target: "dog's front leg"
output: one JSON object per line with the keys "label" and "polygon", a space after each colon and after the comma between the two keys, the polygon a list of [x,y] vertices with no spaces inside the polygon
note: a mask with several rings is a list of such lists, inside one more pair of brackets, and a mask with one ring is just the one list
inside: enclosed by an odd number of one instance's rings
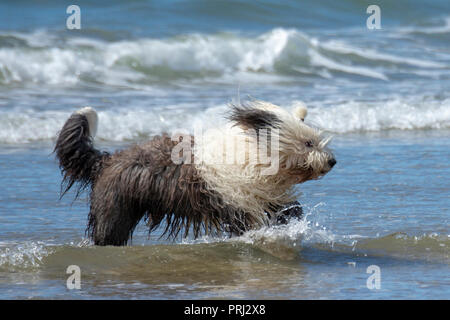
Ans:
{"label": "dog's front leg", "polygon": [[303,210],[299,202],[297,200],[286,205],[274,214],[273,217],[270,214],[269,217],[273,224],[279,225],[280,224],[287,224],[290,220],[292,218],[301,219],[303,215]]}

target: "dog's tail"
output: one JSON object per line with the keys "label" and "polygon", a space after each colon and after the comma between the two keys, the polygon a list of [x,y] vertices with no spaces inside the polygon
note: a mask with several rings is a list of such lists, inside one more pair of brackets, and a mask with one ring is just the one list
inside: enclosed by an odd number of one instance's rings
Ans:
{"label": "dog's tail", "polygon": [[93,147],[93,139],[96,133],[98,118],[96,111],[90,107],[85,107],[73,113],[65,123],[58,136],[54,150],[64,177],[61,186],[61,197],[76,183],[78,183],[78,188],[76,196],[88,186],[93,183],[100,172],[103,160],[110,155],[105,152],[101,152]]}

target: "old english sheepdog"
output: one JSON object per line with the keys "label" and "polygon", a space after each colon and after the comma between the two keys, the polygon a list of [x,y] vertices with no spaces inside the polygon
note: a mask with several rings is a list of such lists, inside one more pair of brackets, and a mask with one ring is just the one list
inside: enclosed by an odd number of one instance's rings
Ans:
{"label": "old english sheepdog", "polygon": [[74,112],[64,125],[57,139],[55,151],[63,175],[62,196],[76,183],[77,195],[87,187],[90,192],[90,208],[87,232],[96,245],[126,245],[141,218],[145,218],[151,233],[165,220],[164,235],[175,238],[182,230],[185,237],[191,232],[196,237],[202,234],[240,234],[248,230],[276,223],[286,223],[291,216],[300,217],[302,213],[297,201],[298,195],[296,184],[321,177],[330,171],[337,161],[327,146],[330,139],[322,137],[321,131],[305,124],[306,108],[299,105],[292,113],[278,106],[262,101],[250,101],[243,104],[231,105],[226,126],[207,131],[200,135],[157,135],[147,142],[111,154],[97,150],[92,143],[97,130],[98,115],[94,109],[86,107]]}

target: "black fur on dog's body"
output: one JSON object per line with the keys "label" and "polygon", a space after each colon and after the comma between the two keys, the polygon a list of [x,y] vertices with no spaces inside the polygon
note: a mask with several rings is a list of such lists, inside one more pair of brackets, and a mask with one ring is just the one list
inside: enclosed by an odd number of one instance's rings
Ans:
{"label": "black fur on dog's body", "polygon": [[186,236],[192,227],[195,238],[203,231],[208,234],[216,232],[226,231],[228,226],[247,225],[252,225],[253,221],[246,221],[246,215],[223,203],[220,196],[207,188],[205,183],[192,164],[176,164],[171,161],[172,148],[177,144],[166,135],[154,137],[151,141],[144,145],[131,148],[114,154],[104,161],[102,174],[96,181],[91,194],[91,208],[89,217],[89,233],[96,244],[104,245],[108,244],[121,245],[125,244],[139,221],[144,217],[148,220],[150,231],[155,230],[166,217],[167,225],[164,233],[175,238],[183,228]]}
{"label": "black fur on dog's body", "polygon": [[[172,148],[177,145],[168,135],[156,136],[144,145],[136,145],[128,149],[111,154],[97,150],[93,145],[87,116],[75,112],[66,122],[59,135],[54,149],[64,176],[61,190],[63,195],[78,181],[77,197],[85,188],[90,187],[90,208],[87,231],[89,236],[96,245],[125,245],[131,237],[134,230],[141,219],[146,218],[151,233],[166,218],[167,225],[163,234],[175,238],[183,228],[185,237],[191,230],[196,238],[203,232],[207,234],[218,234],[224,232],[236,235],[256,226],[261,226],[261,222],[252,220],[252,216],[225,203],[220,195],[206,186],[205,182],[193,164],[176,164],[171,160]],[[287,210],[277,219],[279,223],[286,223],[289,216],[301,216],[301,209],[298,205]]]}

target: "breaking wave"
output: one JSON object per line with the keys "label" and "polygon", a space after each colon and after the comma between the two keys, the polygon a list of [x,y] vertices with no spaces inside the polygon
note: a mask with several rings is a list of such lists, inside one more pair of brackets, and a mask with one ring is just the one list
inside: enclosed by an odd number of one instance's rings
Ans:
{"label": "breaking wave", "polygon": [[[142,268],[146,268],[148,261],[159,261],[162,254],[166,255],[172,259],[186,257],[186,252],[209,254],[214,254],[218,251],[228,251],[232,248],[247,246],[256,249],[283,260],[291,260],[296,259],[305,247],[345,254],[380,256],[411,260],[421,260],[444,263],[450,263],[449,249],[450,243],[450,235],[426,234],[419,236],[411,236],[400,232],[380,237],[370,238],[356,235],[344,236],[335,235],[331,231],[311,225],[307,220],[295,220],[286,225],[267,228],[248,232],[241,237],[231,238],[216,238],[206,237],[196,240],[186,240],[177,245],[158,244],[152,245],[140,245],[116,248],[112,247],[100,247],[88,245],[86,240],[78,244],[64,244],[60,245],[29,241],[21,243],[0,243],[0,272],[38,272],[43,269],[49,271],[54,269],[63,270],[74,261],[82,261],[92,269],[104,267],[107,260],[109,268],[115,268],[142,263],[142,257],[146,257]],[[121,257],[115,258],[118,253]]]}
{"label": "breaking wave", "polygon": [[[246,35],[231,33],[203,34],[198,33],[174,36],[169,38],[143,38],[110,42],[98,39],[83,37],[63,38],[46,31],[35,31],[31,33],[7,32],[0,33],[0,86],[19,84],[33,85],[42,84],[69,86],[81,83],[90,83],[117,86],[135,87],[141,85],[147,85],[170,83],[177,81],[215,81],[236,83],[237,80],[257,74],[264,77],[253,77],[252,80],[273,82],[299,79],[309,77],[329,78],[343,76],[352,76],[382,80],[387,80],[394,74],[401,72],[416,72],[425,69],[443,73],[448,67],[448,63],[437,61],[433,56],[417,58],[378,52],[374,49],[353,47],[343,40],[322,40],[295,29],[277,28],[259,35]],[[428,73],[421,72],[426,77]]]}
{"label": "breaking wave", "polygon": [[[310,106],[307,122],[332,133],[343,133],[398,130],[450,129],[450,100],[436,101],[421,101],[394,99],[393,100],[370,103],[352,101],[331,105]],[[206,129],[223,121],[223,116],[227,109],[226,104],[204,109],[189,105],[169,106],[163,109],[150,109],[141,107],[105,110],[99,109],[99,128],[96,141],[109,141],[116,142],[141,140],[162,132],[171,132],[183,129],[193,133],[194,126],[199,125]],[[25,108],[0,110],[0,143],[19,144],[37,141],[51,141],[55,139],[58,132],[71,112],[60,110],[40,110]]]}

